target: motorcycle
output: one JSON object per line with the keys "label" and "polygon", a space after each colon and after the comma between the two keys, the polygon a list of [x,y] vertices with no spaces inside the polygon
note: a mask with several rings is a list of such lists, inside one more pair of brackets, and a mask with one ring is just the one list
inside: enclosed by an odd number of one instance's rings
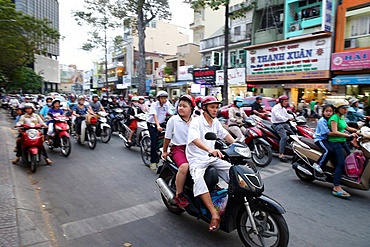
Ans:
{"label": "motorcycle", "polygon": [[96,114],[99,116],[97,120],[98,120],[96,124],[93,125],[93,129],[96,134],[97,137],[101,137],[103,143],[108,143],[111,138],[112,134],[111,126],[106,122],[108,122],[107,119],[108,113],[106,112],[100,111]]}
{"label": "motorcycle", "polygon": [[125,118],[123,113],[124,111],[124,109],[120,108],[116,108],[112,110],[114,117],[111,121],[111,126],[112,132],[117,132],[120,134],[122,134],[124,130],[124,120]]}
{"label": "motorcycle", "polygon": [[49,140],[48,147],[51,151],[55,148],[60,148],[63,155],[63,156],[67,157],[70,155],[71,151],[71,146],[69,128],[68,120],[69,122],[69,117],[62,115],[58,115],[60,116],[53,116],[54,124],[54,136]]}
{"label": "motorcycle", "polygon": [[[288,245],[289,239],[289,232],[287,224],[282,214],[285,213],[285,209],[277,202],[271,198],[263,195],[264,185],[260,175],[255,166],[249,162],[251,155],[250,149],[244,143],[235,143],[228,146],[224,141],[217,139],[215,133],[207,133],[204,137],[208,140],[216,140],[215,148],[220,150],[224,156],[224,160],[229,161],[232,165],[230,169],[230,179],[228,189],[221,189],[216,186],[219,180],[216,169],[212,166],[208,167],[204,176],[206,183],[211,195],[213,203],[219,205],[218,209],[221,216],[220,229],[228,233],[232,232],[236,227],[239,237],[245,246],[275,246],[284,247]],[[183,209],[178,207],[174,200],[176,191],[175,181],[178,169],[170,157],[163,159],[163,163],[157,170],[158,177],[156,184],[160,191],[163,202],[169,211],[176,214],[180,214],[186,211],[190,215],[203,220],[209,223],[212,218],[208,210],[204,205],[200,198],[195,198],[193,192],[193,180],[188,172],[183,192],[190,204]]]}
{"label": "motorcycle", "polygon": [[10,116],[14,119],[16,119],[17,113],[16,114],[17,108],[18,106],[15,104],[13,104],[9,107],[11,107],[10,110]]}
{"label": "motorcycle", "polygon": [[43,136],[40,130],[43,126],[41,124],[33,125],[35,124],[26,125],[28,124],[23,124],[22,126],[21,124],[22,133],[21,137],[22,149],[22,162],[27,164],[30,165],[30,166],[32,173],[35,173],[37,169],[36,165],[40,160],[41,153],[43,142]]}
{"label": "motorcycle", "polygon": [[[305,182],[311,182],[317,179],[321,181],[332,183],[333,181],[333,175],[335,168],[335,164],[330,160],[322,169],[325,176],[316,176],[314,168],[312,166],[322,154],[322,150],[316,145],[312,139],[296,136],[292,136],[293,141],[291,145],[292,145],[294,152],[294,156],[292,162],[292,167],[299,179]],[[366,158],[363,171],[359,180],[357,179],[349,177],[345,174],[342,174],[341,180],[341,184],[355,189],[364,190],[369,190],[370,188],[370,128],[364,126],[358,133],[359,137],[357,141],[360,147],[360,149]]]}
{"label": "motorcycle", "polygon": [[[264,167],[270,164],[272,160],[272,150],[271,146],[263,137],[262,130],[256,127],[256,122],[251,118],[247,118],[249,119],[245,120],[243,125],[246,129],[245,137],[244,142],[250,149],[252,154],[252,160],[256,165],[260,167]],[[235,138],[235,136],[230,132],[228,128],[227,121],[222,121],[221,123],[226,130],[228,130],[231,135]]]}
{"label": "motorcycle", "polygon": [[82,144],[87,141],[90,149],[94,149],[95,148],[97,143],[96,136],[96,135],[93,129],[93,126],[97,124],[97,119],[96,117],[92,117],[90,118],[90,122],[88,125],[84,119],[81,123],[81,134],[78,140],[76,141],[80,144]]}
{"label": "motorcycle", "polygon": [[141,147],[142,140],[147,136],[148,137],[150,142],[150,135],[148,129],[146,120],[147,120],[148,115],[144,113],[139,113],[135,118],[139,120],[137,123],[137,128],[132,138],[131,143],[128,142],[128,138],[130,134],[131,130],[127,125],[125,122],[123,125],[123,132],[119,136],[124,142],[124,146],[125,144],[126,148],[130,148],[134,146]]}

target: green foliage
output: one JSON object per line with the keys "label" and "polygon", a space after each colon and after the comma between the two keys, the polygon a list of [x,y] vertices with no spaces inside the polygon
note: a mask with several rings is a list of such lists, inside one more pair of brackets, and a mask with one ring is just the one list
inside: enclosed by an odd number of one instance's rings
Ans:
{"label": "green foliage", "polygon": [[12,82],[7,89],[12,90],[17,90],[22,89],[23,92],[32,92],[37,93],[41,90],[43,79],[43,77],[37,74],[30,68],[24,67],[14,69],[12,78],[13,78]]}
{"label": "green foliage", "polygon": [[[41,54],[45,52],[45,48],[47,45],[55,43],[59,41],[60,35],[55,29],[50,26],[51,22],[46,19],[39,20],[34,17],[15,10],[14,4],[9,0],[0,0],[0,69],[5,77],[9,78],[12,82],[15,70],[31,63],[35,61],[35,54]],[[6,84],[3,86],[7,87],[10,85]]]}
{"label": "green foliage", "polygon": [[163,68],[163,71],[164,75],[172,75],[173,73],[172,67],[167,66]]}

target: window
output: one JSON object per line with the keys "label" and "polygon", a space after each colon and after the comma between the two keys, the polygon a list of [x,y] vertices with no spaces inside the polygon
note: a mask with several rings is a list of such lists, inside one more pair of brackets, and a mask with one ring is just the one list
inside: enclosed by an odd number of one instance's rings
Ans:
{"label": "window", "polygon": [[252,24],[253,23],[250,23],[246,24],[246,38],[250,38],[249,39],[251,38]]}
{"label": "window", "polygon": [[146,23],[146,27],[149,27],[149,23]]}
{"label": "window", "polygon": [[151,27],[154,28],[156,28],[156,21],[154,19],[151,23]]}
{"label": "window", "polygon": [[236,62],[237,56],[236,55],[236,51],[231,51],[230,54],[230,58],[231,66],[234,67],[235,67],[237,60]]}
{"label": "window", "polygon": [[239,52],[239,55],[240,63],[243,64],[247,63],[246,62],[246,51],[244,50],[239,50],[238,54]]}
{"label": "window", "polygon": [[159,62],[155,62],[154,64],[154,68],[155,70],[158,69],[159,65]]}
{"label": "window", "polygon": [[241,34],[241,28],[242,27],[238,26],[234,28],[234,35],[238,35],[237,36]]}
{"label": "window", "polygon": [[368,35],[370,34],[370,16],[366,16],[368,17],[363,17],[354,19],[350,21],[350,33],[351,37],[361,36]]}

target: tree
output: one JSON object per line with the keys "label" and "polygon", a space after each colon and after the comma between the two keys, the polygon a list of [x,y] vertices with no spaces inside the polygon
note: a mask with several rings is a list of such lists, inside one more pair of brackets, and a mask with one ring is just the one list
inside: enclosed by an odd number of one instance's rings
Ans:
{"label": "tree", "polygon": [[43,54],[46,50],[47,45],[52,44],[59,41],[60,35],[55,29],[51,27],[49,19],[38,19],[34,17],[15,10],[15,5],[9,0],[0,0],[0,72],[10,80],[0,80],[0,86],[7,88],[11,85],[16,70],[32,63],[35,61],[35,54]]}
{"label": "tree", "polygon": [[108,81],[107,56],[108,50],[107,29],[114,29],[122,25],[116,20],[117,14],[113,15],[114,4],[112,4],[110,0],[84,0],[85,4],[84,5],[85,11],[74,11],[73,14],[78,25],[82,26],[84,22],[92,27],[92,31],[89,32],[89,37],[85,43],[83,44],[82,49],[86,51],[90,51],[101,48],[104,50],[105,78],[105,87],[107,90],[107,96],[108,94]]}
{"label": "tree", "polygon": [[13,71],[12,82],[7,89],[12,90],[21,90],[24,92],[28,92],[39,93],[42,86],[43,78],[43,77],[35,73],[31,68],[25,67],[22,67],[18,68]]}
{"label": "tree", "polygon": [[225,7],[225,12],[224,35],[224,63],[223,67],[224,77],[224,83],[222,92],[223,100],[224,105],[228,104],[228,69],[229,37],[229,18],[235,19],[243,17],[245,13],[254,8],[254,2],[247,0],[244,1],[242,7],[236,11],[229,13],[229,8],[230,0],[186,0],[183,2],[189,3],[194,10],[195,11],[209,7],[213,10],[217,10],[221,7]]}
{"label": "tree", "polygon": [[145,32],[147,24],[156,18],[165,20],[170,19],[171,15],[169,11],[169,7],[168,0],[117,0],[118,3],[115,12],[117,16],[123,16],[131,18],[128,24],[136,28],[139,39],[139,59],[138,70],[139,86],[138,91],[139,95],[146,95],[146,72],[145,49]]}

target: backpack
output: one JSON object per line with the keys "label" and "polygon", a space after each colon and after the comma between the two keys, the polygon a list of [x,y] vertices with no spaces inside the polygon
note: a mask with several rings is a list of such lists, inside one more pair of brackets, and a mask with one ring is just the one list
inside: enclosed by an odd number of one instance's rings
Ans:
{"label": "backpack", "polygon": [[345,162],[345,171],[348,177],[355,178],[359,179],[358,180],[358,183],[360,183],[362,172],[364,167],[365,159],[365,158],[362,152],[360,151],[355,151],[346,157]]}

